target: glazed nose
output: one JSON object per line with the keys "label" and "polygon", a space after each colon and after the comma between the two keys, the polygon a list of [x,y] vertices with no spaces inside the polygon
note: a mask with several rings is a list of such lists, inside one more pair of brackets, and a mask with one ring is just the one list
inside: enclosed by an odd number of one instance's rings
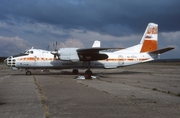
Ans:
{"label": "glazed nose", "polygon": [[3,61],[5,62],[7,66],[11,67],[15,67],[16,61],[16,59],[15,59],[11,56],[9,57],[5,60]]}

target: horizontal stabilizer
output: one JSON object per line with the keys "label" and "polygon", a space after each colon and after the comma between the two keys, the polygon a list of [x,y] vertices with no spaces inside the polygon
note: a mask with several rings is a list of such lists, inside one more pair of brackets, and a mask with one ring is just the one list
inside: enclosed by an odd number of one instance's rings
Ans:
{"label": "horizontal stabilizer", "polygon": [[150,52],[148,53],[152,53],[161,54],[171,50],[175,48],[173,47],[169,47],[167,48],[161,49]]}

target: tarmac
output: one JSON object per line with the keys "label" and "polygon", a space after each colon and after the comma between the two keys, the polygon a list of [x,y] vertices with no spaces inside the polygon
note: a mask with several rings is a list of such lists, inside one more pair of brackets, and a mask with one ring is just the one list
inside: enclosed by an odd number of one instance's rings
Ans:
{"label": "tarmac", "polygon": [[4,64],[0,64],[0,117],[5,118],[45,118],[116,118],[145,118],[180,118],[180,63],[148,63],[115,69],[92,69],[93,75],[98,77],[90,80],[75,79],[83,74],[85,70],[80,70],[80,75],[72,75],[70,69],[64,70],[51,70],[48,72],[43,72],[39,70],[34,70],[32,75],[29,76],[25,75],[25,71],[13,71]]}

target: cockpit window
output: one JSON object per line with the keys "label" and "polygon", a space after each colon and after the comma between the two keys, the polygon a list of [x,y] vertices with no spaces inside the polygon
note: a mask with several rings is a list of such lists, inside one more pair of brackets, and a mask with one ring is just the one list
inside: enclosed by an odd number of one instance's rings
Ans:
{"label": "cockpit window", "polygon": [[33,54],[33,51],[26,51],[22,54]]}
{"label": "cockpit window", "polygon": [[14,57],[24,56],[35,53],[31,50],[27,50],[17,55],[12,56]]}
{"label": "cockpit window", "polygon": [[12,56],[15,57],[16,57],[29,55],[29,50],[28,52],[27,50],[19,54],[15,55]]}
{"label": "cockpit window", "polygon": [[20,54],[29,54],[27,52],[29,51],[26,51]]}
{"label": "cockpit window", "polygon": [[14,57],[25,56],[29,54],[25,53],[27,54],[23,53],[21,53],[17,55],[13,55],[13,59]]}

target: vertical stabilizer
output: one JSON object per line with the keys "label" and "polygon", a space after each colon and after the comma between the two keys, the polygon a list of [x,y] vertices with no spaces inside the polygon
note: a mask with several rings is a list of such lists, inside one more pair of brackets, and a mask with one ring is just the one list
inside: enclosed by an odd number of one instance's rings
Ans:
{"label": "vertical stabilizer", "polygon": [[140,44],[142,44],[142,47],[140,51],[141,53],[144,52],[149,52],[154,51],[158,49],[158,25],[154,23],[149,23],[141,40]]}

